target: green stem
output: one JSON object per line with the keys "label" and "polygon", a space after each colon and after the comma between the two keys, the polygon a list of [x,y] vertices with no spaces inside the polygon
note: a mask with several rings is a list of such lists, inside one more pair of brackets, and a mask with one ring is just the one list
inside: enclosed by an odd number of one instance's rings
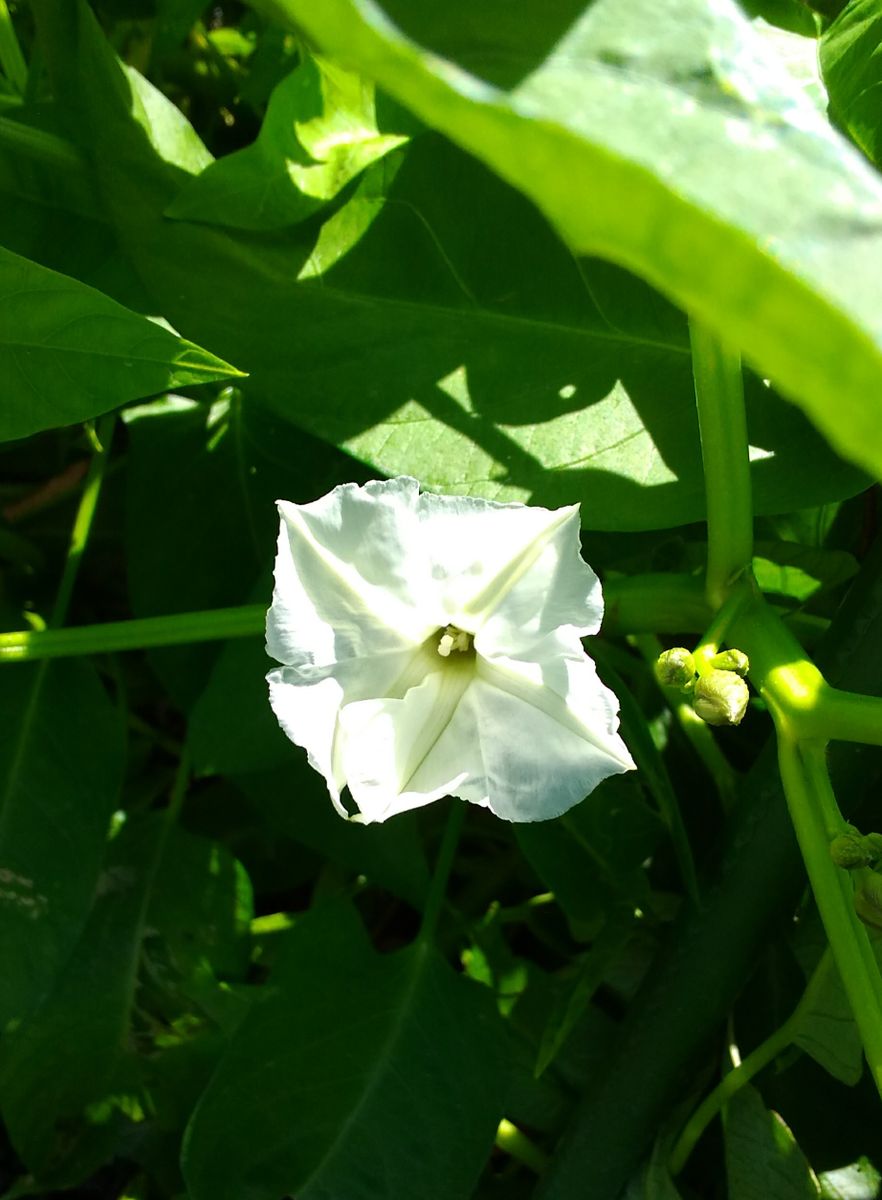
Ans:
{"label": "green stem", "polygon": [[24,95],[27,84],[28,71],[7,5],[6,0],[0,0],[0,64],[6,77],[19,95]]}
{"label": "green stem", "polygon": [[[262,635],[265,627],[266,607],[261,604],[130,620],[77,628],[41,631],[17,631],[0,634],[0,663],[23,662],[52,658],[145,649],[157,647]],[[606,588],[607,610],[603,631],[628,632],[653,629],[663,631],[697,631],[705,627],[710,615],[702,595],[700,580],[686,576],[648,575],[610,580]]]}
{"label": "green stem", "polygon": [[427,898],[419,933],[419,940],[425,943],[432,941],[444,901],[447,885],[455,856],[467,805],[456,798],[450,798],[450,809]]}
{"label": "green stem", "polygon": [[705,481],[708,533],[707,598],[714,610],[722,604],[734,579],[751,563],[753,551],[753,521],[750,470],[740,355],[723,344],[695,320],[690,322],[693,370]]}
{"label": "green stem", "polygon": [[115,416],[111,414],[100,421],[96,433],[96,449],[90,462],[72,531],[67,555],[49,625],[55,630],[64,623],[83,554],[88,540],[102,485],[109,454],[115,420]]}
{"label": "green stem", "polygon": [[813,1005],[818,992],[825,982],[833,962],[829,946],[819,961],[795,1010],[785,1022],[747,1056],[738,1066],[728,1072],[692,1115],[677,1140],[669,1161],[669,1171],[673,1176],[680,1172],[709,1124],[723,1108],[728,1100],[792,1044],[796,1038],[804,1015]]}
{"label": "green stem", "polygon": [[265,627],[266,605],[250,605],[231,608],[179,614],[65,629],[38,631],[24,631],[0,634],[0,662],[23,662],[44,659],[133,650],[262,635]]}
{"label": "green stem", "polygon": [[846,827],[833,796],[822,746],[800,746],[784,728],[778,730],[779,765],[789,810],[816,901],[861,1038],[868,1063],[876,1085],[882,1096],[882,980],[866,930],[854,911],[852,883],[848,873],[834,866],[829,853],[830,838]]}
{"label": "green stem", "polygon": [[669,1172],[674,1176],[680,1172],[709,1124],[719,1113],[727,1101],[787,1048],[791,1044],[795,1032],[791,1017],[767,1039],[758,1046],[736,1067],[729,1071],[693,1114],[679,1137],[669,1160]]}

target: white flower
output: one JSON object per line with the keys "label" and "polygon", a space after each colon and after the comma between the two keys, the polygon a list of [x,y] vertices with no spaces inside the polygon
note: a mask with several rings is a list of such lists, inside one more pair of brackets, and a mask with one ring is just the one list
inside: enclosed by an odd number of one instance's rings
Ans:
{"label": "white flower", "polygon": [[288,738],[306,749],[310,764],[325,777],[335,808],[346,817],[340,794],[346,785],[365,822],[378,821],[452,793],[512,821],[544,820],[566,812],[606,777],[634,767],[619,734],[616,697],[600,682],[579,638],[597,632],[603,615],[600,582],[580,557],[578,505],[554,510],[461,497],[420,494],[416,479],[402,477],[383,482],[341,485],[320,500],[303,505],[279,501],[281,519],[273,599],[267,620],[267,652],[283,665],[268,673],[271,705]]}

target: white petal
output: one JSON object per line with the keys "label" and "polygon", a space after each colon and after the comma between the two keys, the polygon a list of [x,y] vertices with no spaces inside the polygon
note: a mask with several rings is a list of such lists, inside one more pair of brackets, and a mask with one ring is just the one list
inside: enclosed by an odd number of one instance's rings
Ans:
{"label": "white petal", "polygon": [[423,650],[408,650],[345,662],[322,668],[306,667],[281,667],[270,672],[267,677],[272,708],[284,732],[297,745],[306,749],[310,765],[325,777],[334,806],[341,815],[348,816],[339,796],[346,781],[339,754],[338,719],[342,705],[379,695],[404,693],[414,680],[422,678],[426,669]]}
{"label": "white petal", "polygon": [[419,686],[411,688],[403,698],[378,699],[348,704],[340,711],[341,760],[346,780],[355,802],[367,821],[382,821],[387,817],[428,803],[456,791],[469,775],[471,764],[448,734],[455,716],[474,676],[474,659],[458,664],[449,663],[428,675]]}
{"label": "white petal", "polygon": [[571,625],[583,636],[598,630],[602,616],[602,598],[598,579],[580,556],[578,506],[553,510],[458,497],[425,494],[419,498],[419,514],[431,563],[431,573],[450,622],[471,632],[478,631],[491,652],[498,648],[513,654],[560,625]]}
{"label": "white petal", "polygon": [[514,821],[545,820],[559,815],[578,803],[606,777],[634,768],[631,757],[618,732],[616,697],[598,680],[592,661],[583,654],[540,664],[497,658],[491,663],[478,659],[477,678],[464,699],[463,710],[468,710],[478,734],[485,775],[484,790],[489,808],[499,816]]}
{"label": "white petal", "polygon": [[267,653],[287,665],[328,664],[362,656],[384,653],[421,643],[432,630],[445,623],[427,588],[429,567],[420,540],[417,515],[418,485],[414,479],[401,478],[363,486],[345,484],[311,504],[301,505],[279,502],[281,521],[272,605],[267,618]]}

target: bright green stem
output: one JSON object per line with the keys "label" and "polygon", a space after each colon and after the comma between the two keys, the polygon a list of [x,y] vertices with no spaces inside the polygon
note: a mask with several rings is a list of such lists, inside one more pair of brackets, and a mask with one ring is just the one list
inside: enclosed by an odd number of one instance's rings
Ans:
{"label": "bright green stem", "polygon": [[179,614],[65,629],[41,631],[25,631],[0,634],[0,662],[22,662],[43,659],[143,649],[241,637],[262,635],[265,627],[266,605],[246,606]]}
{"label": "bright green stem", "polygon": [[835,866],[828,852],[831,838],[846,828],[832,792],[823,746],[796,743],[785,729],[779,729],[779,765],[789,810],[817,904],[862,1041],[866,1057],[877,1088],[882,1096],[882,980],[867,932],[854,910],[852,881],[848,873]]}
{"label": "bright green stem", "polygon": [[829,947],[821,957],[796,1008],[789,1018],[738,1065],[726,1075],[692,1115],[677,1140],[668,1163],[670,1174],[675,1175],[680,1172],[709,1124],[723,1108],[728,1100],[792,1044],[797,1036],[805,1012],[812,1008],[817,993],[833,964]]}
{"label": "bright green stem", "polygon": [[451,806],[438,855],[423,914],[419,935],[419,939],[424,942],[430,942],[433,937],[444,902],[447,885],[454,859],[466,811],[466,803],[452,796],[449,800]]}
{"label": "bright green stem", "polygon": [[11,19],[6,0],[0,0],[0,64],[7,78],[17,93],[23,96],[26,89],[28,72],[26,63]]}
{"label": "bright green stem", "polygon": [[109,415],[100,421],[96,431],[96,449],[90,462],[74,523],[67,555],[52,614],[49,623],[52,629],[56,629],[64,623],[83,554],[88,540],[104,477],[115,421],[115,415]]}
{"label": "bright green stem", "polygon": [[[266,605],[250,605],[224,609],[177,614],[61,630],[8,632],[0,634],[0,662],[23,662],[43,659],[143,649],[233,638],[262,635],[265,627]],[[606,588],[606,613],[603,632],[672,631],[698,631],[706,626],[711,615],[703,598],[700,581],[692,577],[660,574],[610,580]]]}
{"label": "bright green stem", "polygon": [[537,1174],[541,1174],[547,1165],[548,1159],[547,1155],[513,1124],[504,1118],[499,1124],[495,1140],[497,1147],[512,1158],[526,1166]]}
{"label": "bright green stem", "polygon": [[690,323],[693,370],[705,481],[708,534],[708,557],[705,594],[714,610],[723,603],[734,580],[751,562],[753,551],[753,517],[749,457],[740,356],[693,319]]}

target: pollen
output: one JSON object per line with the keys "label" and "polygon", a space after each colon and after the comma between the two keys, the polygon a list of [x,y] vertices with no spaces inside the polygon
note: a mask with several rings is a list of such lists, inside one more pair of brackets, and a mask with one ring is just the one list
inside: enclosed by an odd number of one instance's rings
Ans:
{"label": "pollen", "polygon": [[450,656],[452,652],[464,653],[472,648],[473,636],[453,625],[448,625],[444,631],[437,646],[437,651],[439,655],[446,658]]}

